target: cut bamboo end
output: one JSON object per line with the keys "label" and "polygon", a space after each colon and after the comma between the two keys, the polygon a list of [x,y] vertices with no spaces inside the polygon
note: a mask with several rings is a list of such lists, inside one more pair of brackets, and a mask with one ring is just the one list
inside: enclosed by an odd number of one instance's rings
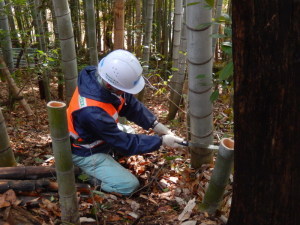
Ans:
{"label": "cut bamboo end", "polygon": [[228,138],[223,138],[221,141],[221,145],[222,145],[228,150],[234,150],[234,141],[232,139]]}
{"label": "cut bamboo end", "polygon": [[66,104],[62,102],[56,101],[50,101],[49,103],[48,101],[47,107],[54,108],[62,108],[66,106]]}
{"label": "cut bamboo end", "polygon": [[233,140],[229,138],[223,138],[221,141],[219,148],[219,154],[226,159],[232,158],[233,157],[234,147],[234,140]]}

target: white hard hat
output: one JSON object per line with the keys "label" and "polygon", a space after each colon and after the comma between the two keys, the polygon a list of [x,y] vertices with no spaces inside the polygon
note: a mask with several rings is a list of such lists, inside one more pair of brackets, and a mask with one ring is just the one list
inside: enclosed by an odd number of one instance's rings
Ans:
{"label": "white hard hat", "polygon": [[131,53],[125,50],[116,50],[110,53],[99,62],[98,67],[98,72],[102,79],[103,79],[115,88],[122,91],[132,94],[136,94],[140,92],[144,88],[145,82],[142,76],[142,68],[137,58]]}

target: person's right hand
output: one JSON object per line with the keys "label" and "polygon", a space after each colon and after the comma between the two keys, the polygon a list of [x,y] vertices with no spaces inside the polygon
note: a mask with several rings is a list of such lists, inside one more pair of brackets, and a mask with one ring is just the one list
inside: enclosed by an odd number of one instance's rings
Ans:
{"label": "person's right hand", "polygon": [[174,135],[170,134],[166,134],[168,135],[163,135],[162,138],[162,142],[163,146],[168,146],[174,148],[181,148],[185,146],[178,144],[178,143],[183,142],[183,139]]}

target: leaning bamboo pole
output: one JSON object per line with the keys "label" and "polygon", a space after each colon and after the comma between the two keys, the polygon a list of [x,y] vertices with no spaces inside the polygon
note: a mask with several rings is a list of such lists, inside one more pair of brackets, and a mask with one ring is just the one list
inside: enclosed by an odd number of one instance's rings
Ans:
{"label": "leaning bamboo pole", "polygon": [[229,177],[232,171],[234,154],[234,140],[227,138],[223,138],[221,141],[213,172],[201,206],[201,209],[213,215],[219,207],[220,203],[222,200],[225,189],[228,183]]}
{"label": "leaning bamboo pole", "polygon": [[62,214],[62,218],[63,223],[80,224],[79,220],[78,205],[76,194],[75,182],[74,169],[71,152],[71,148],[67,124],[66,109],[66,104],[62,102],[52,101],[47,104],[47,108],[49,120],[52,142],[53,149],[55,160],[55,164],[57,179],[59,186],[59,191],[60,202]]}
{"label": "leaning bamboo pole", "polygon": [[[34,180],[47,177],[51,178],[56,177],[56,171],[54,167],[38,166],[18,166],[16,167],[2,167],[0,171],[0,180],[3,179],[27,180]],[[79,175],[80,174],[80,170],[77,166],[74,171],[75,175]]]}
{"label": "leaning bamboo pole", "polygon": [[11,148],[10,143],[9,136],[8,136],[4,118],[0,107],[0,167],[15,166],[17,164],[15,160],[14,154]]}
{"label": "leaning bamboo pole", "polygon": [[32,115],[34,114],[30,107],[27,103],[26,101],[21,94],[21,91],[17,86],[14,80],[11,75],[11,74],[4,61],[2,57],[0,57],[0,70],[2,74],[3,74],[9,85],[14,96],[15,97],[18,99],[20,99],[20,104],[23,108],[27,115]]}

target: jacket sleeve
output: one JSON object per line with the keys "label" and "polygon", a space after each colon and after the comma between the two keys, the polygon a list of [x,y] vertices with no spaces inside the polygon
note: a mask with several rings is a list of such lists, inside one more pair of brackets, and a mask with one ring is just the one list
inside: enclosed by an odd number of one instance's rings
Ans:
{"label": "jacket sleeve", "polygon": [[144,129],[147,130],[153,126],[153,124],[157,118],[156,116],[131,94],[126,94],[125,97],[125,104],[119,114],[119,115],[127,118],[128,120],[133,122],[140,126]]}
{"label": "jacket sleeve", "polygon": [[159,149],[162,143],[162,141],[160,137],[156,135],[153,136],[141,134],[129,134],[122,131],[118,128],[116,123],[112,117],[108,115],[105,111],[100,108],[96,107],[87,107],[78,111],[73,117],[75,121],[75,127],[81,127],[76,130],[80,136],[86,140],[96,140],[100,139],[104,141],[118,151],[125,155],[133,155],[147,153],[154,151]]}

